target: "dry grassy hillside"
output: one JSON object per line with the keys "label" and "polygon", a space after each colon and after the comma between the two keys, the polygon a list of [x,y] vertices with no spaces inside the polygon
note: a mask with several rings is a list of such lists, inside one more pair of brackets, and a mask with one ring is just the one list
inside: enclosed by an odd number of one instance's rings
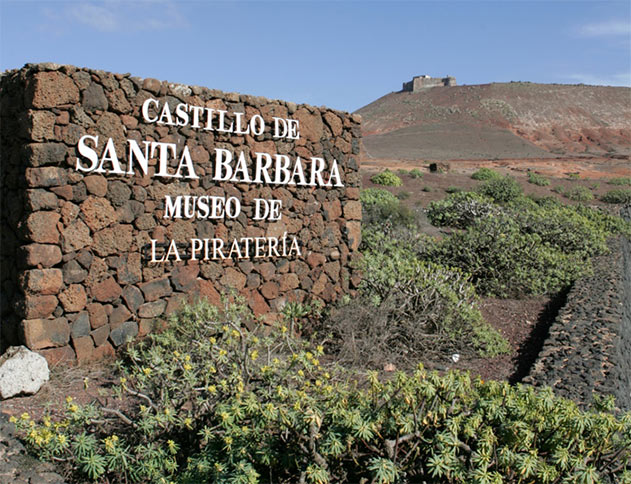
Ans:
{"label": "dry grassy hillside", "polygon": [[430,88],[420,92],[393,92],[358,110],[362,117],[365,155],[369,158],[408,160],[486,160],[524,158],[595,157],[626,159],[631,153],[631,88],[576,85],[556,85],[515,82],[478,85]]}

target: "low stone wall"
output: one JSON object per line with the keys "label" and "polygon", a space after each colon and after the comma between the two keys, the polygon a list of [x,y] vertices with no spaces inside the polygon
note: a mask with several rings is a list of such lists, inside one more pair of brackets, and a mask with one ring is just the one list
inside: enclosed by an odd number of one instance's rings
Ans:
{"label": "low stone wall", "polygon": [[286,102],[69,66],[39,64],[4,73],[1,80],[1,199],[2,247],[0,263],[2,278],[2,345],[23,344],[42,353],[52,363],[63,359],[84,361],[108,354],[129,338],[149,332],[153,321],[195,294],[219,303],[219,294],[232,289],[242,295],[257,316],[280,311],[286,302],[314,298],[328,304],[356,287],[360,276],[354,267],[361,230],[359,159],[360,117],[332,110]]}
{"label": "low stone wall", "polygon": [[[625,412],[631,410],[631,244],[628,238],[620,237],[610,243],[611,254],[593,259],[594,275],[575,282],[567,297],[567,301],[549,330],[549,335],[529,375],[522,381],[537,386],[551,386],[556,394],[573,400],[583,407],[592,402],[592,393],[615,396],[617,407]],[[624,210],[627,219],[631,221],[631,208]]]}

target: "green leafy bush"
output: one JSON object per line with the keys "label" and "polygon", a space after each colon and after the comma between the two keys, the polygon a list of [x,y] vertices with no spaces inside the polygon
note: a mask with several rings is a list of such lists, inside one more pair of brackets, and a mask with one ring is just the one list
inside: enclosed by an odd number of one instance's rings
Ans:
{"label": "green leafy bush", "polygon": [[371,482],[385,484],[420,482],[432,483],[493,482],[627,482],[631,477],[631,416],[611,414],[612,399],[597,400],[595,408],[581,412],[574,403],[554,396],[551,390],[475,379],[461,372],[431,373],[419,365],[412,374],[398,373],[385,380],[376,372],[349,374],[334,365],[324,368],[320,361],[322,349],[309,347],[279,328],[268,336],[243,331],[244,310],[237,307],[219,323],[217,312],[195,306],[172,318],[166,331],[132,348],[121,366],[122,377],[116,391],[128,399],[125,408],[106,410],[95,405],[79,406],[69,399],[63,419],[33,422],[27,414],[14,420],[31,451],[46,460],[54,460],[81,479],[103,482],[202,483],[306,483],[313,484]]}
{"label": "green leafy bush", "polygon": [[419,169],[418,168],[414,168],[409,171],[408,175],[413,178],[418,179],[422,178],[424,176],[423,172]]}
{"label": "green leafy bush", "polygon": [[631,186],[631,177],[617,177],[612,179],[611,179],[606,183],[613,185],[626,185]]}
{"label": "green leafy bush", "polygon": [[549,186],[550,184],[550,180],[541,175],[531,171],[530,170],[527,174],[529,183],[534,184],[538,186]]}
{"label": "green leafy bush", "polygon": [[434,189],[430,186],[424,186],[422,189],[423,192],[432,192],[433,190]]}
{"label": "green leafy bush", "polygon": [[372,176],[370,180],[374,183],[379,185],[390,186],[401,186],[402,182],[401,178],[394,173],[388,169],[386,169],[378,174]]}
{"label": "green leafy bush", "polygon": [[480,168],[471,175],[472,179],[481,181],[485,181],[502,177],[502,175],[496,171],[489,168],[483,167]]}
{"label": "green leafy bush", "polygon": [[446,194],[447,193],[450,194],[454,193],[458,193],[464,191],[464,189],[460,187],[454,186],[450,186],[445,189]]}
{"label": "green leafy bush", "polygon": [[431,202],[428,206],[428,217],[431,223],[436,226],[449,226],[459,228],[464,228],[472,224],[475,219],[488,216],[501,210],[490,198],[474,192],[462,192],[452,194],[442,200]]}
{"label": "green leafy bush", "polygon": [[378,204],[386,204],[392,202],[397,204],[397,200],[396,196],[387,190],[378,188],[368,188],[360,191],[360,200],[364,209],[371,205]]}
{"label": "green leafy bush", "polygon": [[522,230],[512,214],[501,213],[475,220],[465,231],[455,233],[443,240],[429,256],[444,265],[451,267],[459,267],[472,275],[472,279],[479,293],[504,297],[517,296],[525,294],[538,294],[557,291],[581,276],[588,273],[591,267],[582,254],[564,252],[543,242],[539,234]]}
{"label": "green leafy bush", "polygon": [[380,189],[370,188],[360,191],[360,200],[362,204],[363,214],[363,224],[366,226],[376,224],[381,226],[383,230],[388,230],[389,227],[400,225],[410,225],[414,223],[415,218],[414,214],[409,208],[402,204],[396,196],[386,190]]}
{"label": "green leafy bush", "polygon": [[409,198],[410,198],[411,194],[409,192],[405,191],[401,191],[396,195],[397,199],[401,200],[405,200]]}
{"label": "green leafy bush", "polygon": [[513,200],[522,196],[522,188],[515,179],[509,176],[504,176],[506,177],[494,178],[487,181],[478,188],[478,192],[488,197],[501,204]]}
{"label": "green leafy bush", "polygon": [[581,185],[569,188],[563,192],[563,195],[570,200],[584,202],[589,201],[594,199],[593,193],[587,188]]}
{"label": "green leafy bush", "polygon": [[615,189],[609,191],[601,196],[601,200],[607,203],[618,204],[626,204],[631,203],[631,189]]}
{"label": "green leafy bush", "polygon": [[[509,350],[507,342],[483,321],[477,306],[477,300],[474,289],[470,283],[468,275],[457,269],[447,268],[428,261],[420,259],[434,241],[426,237],[420,237],[414,241],[406,240],[375,230],[369,230],[364,233],[362,268],[364,274],[360,290],[365,299],[372,301],[373,309],[368,309],[368,318],[364,318],[364,328],[360,330],[354,322],[337,324],[351,327],[350,331],[356,335],[352,338],[341,336],[344,341],[354,340],[354,345],[364,331],[370,331],[372,315],[377,307],[388,308],[384,314],[375,313],[383,324],[382,339],[383,347],[375,353],[388,353],[401,354],[409,352],[412,357],[431,351],[459,351],[468,348],[484,355],[504,353]],[[492,341],[479,341],[477,334],[495,335]],[[375,345],[369,340],[365,349],[375,351]],[[370,358],[365,353],[360,358]]]}

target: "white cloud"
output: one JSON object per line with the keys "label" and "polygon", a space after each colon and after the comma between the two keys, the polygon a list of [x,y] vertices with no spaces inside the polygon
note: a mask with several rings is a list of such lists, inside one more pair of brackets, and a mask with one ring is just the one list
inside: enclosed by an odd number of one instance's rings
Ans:
{"label": "white cloud", "polygon": [[97,31],[110,33],[119,32],[133,33],[151,30],[164,30],[170,28],[181,28],[187,26],[188,22],[183,14],[177,7],[176,2],[169,0],[124,1],[120,0],[97,0],[80,3],[73,1],[64,3],[64,7],[53,10],[49,8],[44,10],[45,17],[54,25],[64,25],[64,31],[68,31],[68,24],[81,24]]}
{"label": "white cloud", "polygon": [[582,25],[578,30],[579,34],[586,37],[617,36],[625,35],[631,38],[631,22],[619,20],[611,20],[609,21],[598,22]]}
{"label": "white cloud", "polygon": [[97,30],[104,32],[114,32],[120,29],[122,25],[122,21],[119,12],[115,12],[113,8],[109,8],[105,5],[99,5],[91,3],[73,3],[65,9],[69,15],[77,22],[82,23]]}
{"label": "white cloud", "polygon": [[631,72],[626,73],[622,73],[603,76],[590,74],[572,74],[567,77],[576,83],[579,83],[591,85],[612,86],[620,86],[631,87]]}

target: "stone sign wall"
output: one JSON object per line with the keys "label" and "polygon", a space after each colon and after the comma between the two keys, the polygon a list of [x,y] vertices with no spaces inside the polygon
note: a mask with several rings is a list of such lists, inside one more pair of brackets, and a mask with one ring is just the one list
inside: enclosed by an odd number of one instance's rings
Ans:
{"label": "stone sign wall", "polygon": [[221,293],[231,289],[243,295],[256,315],[279,312],[287,301],[319,300],[328,304],[356,287],[360,279],[354,265],[360,240],[361,213],[358,166],[360,117],[333,110],[93,70],[42,63],[2,74],[1,100],[2,347],[22,343],[54,362],[61,360],[87,361],[110,353],[129,338],[150,332],[153,321],[176,307],[184,299],[200,294],[217,303]]}

